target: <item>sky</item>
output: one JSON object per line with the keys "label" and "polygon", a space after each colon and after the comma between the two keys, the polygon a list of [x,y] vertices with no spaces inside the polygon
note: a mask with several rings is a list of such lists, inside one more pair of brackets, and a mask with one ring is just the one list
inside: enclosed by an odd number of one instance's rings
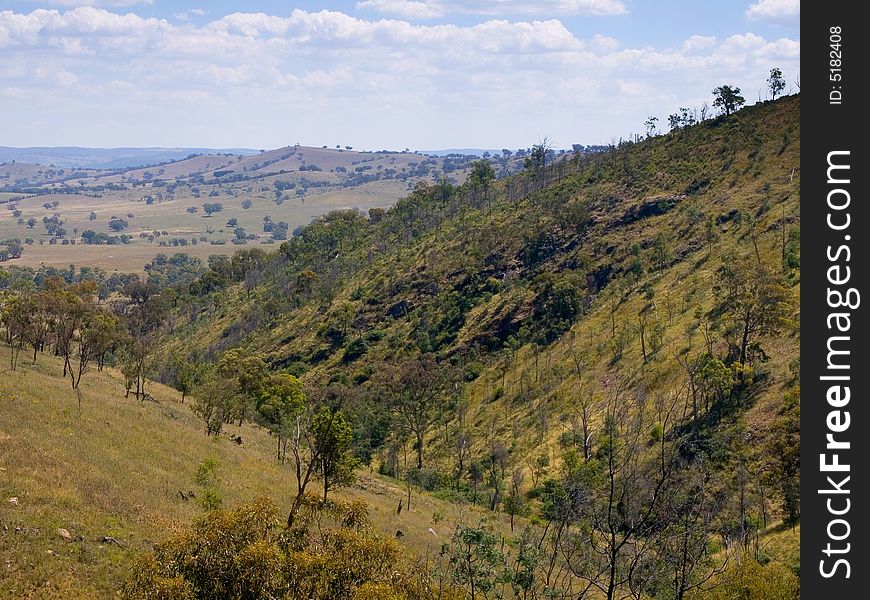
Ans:
{"label": "sky", "polygon": [[679,108],[712,104],[712,88],[724,84],[740,86],[749,104],[767,98],[766,81],[770,68],[782,68],[790,92],[799,92],[800,45],[798,0],[356,0],[316,2],[281,0],[180,0],[0,0],[0,146],[29,146],[274,148],[289,145],[350,145],[357,149],[525,148],[548,138],[557,149],[575,144],[605,144],[642,131],[649,115],[663,123]]}

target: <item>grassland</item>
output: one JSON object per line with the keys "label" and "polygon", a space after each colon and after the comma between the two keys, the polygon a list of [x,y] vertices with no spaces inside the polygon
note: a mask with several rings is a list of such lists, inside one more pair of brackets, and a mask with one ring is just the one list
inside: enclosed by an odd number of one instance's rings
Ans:
{"label": "grassland", "polygon": [[[210,439],[175,390],[154,383],[149,389],[159,404],[124,398],[122,378],[113,369],[86,374],[80,399],[70,390],[69,382],[60,377],[61,361],[40,355],[37,366],[23,360],[19,371],[0,373],[0,598],[105,598],[114,596],[135,556],[204,511],[199,503],[203,490],[196,482],[197,467],[207,458],[218,462],[216,487],[227,507],[261,496],[270,496],[282,507],[287,507],[295,491],[289,467],[275,464],[272,438],[255,426],[227,427],[227,433],[242,436],[241,447],[224,436]],[[360,472],[357,485],[337,495],[363,499],[369,505],[374,527],[390,537],[398,530],[404,531],[403,542],[416,554],[437,551],[459,519],[476,519],[481,513],[472,507],[453,505],[414,490],[410,509],[396,515],[396,507],[406,492],[395,483],[368,472]],[[0,348],[0,364],[8,368],[8,348]],[[68,530],[72,540],[66,541],[58,535],[59,527]],[[193,491],[199,498],[186,501],[179,494]],[[114,537],[122,545],[101,541],[103,537]]]}

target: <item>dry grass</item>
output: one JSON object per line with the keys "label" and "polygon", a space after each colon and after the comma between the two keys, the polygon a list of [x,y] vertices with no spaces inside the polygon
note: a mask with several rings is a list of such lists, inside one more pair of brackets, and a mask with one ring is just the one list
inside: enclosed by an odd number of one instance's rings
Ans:
{"label": "dry grass", "polygon": [[[22,364],[17,372],[0,372],[0,523],[0,597],[66,598],[100,598],[114,595],[136,555],[203,512],[197,500],[183,501],[179,492],[193,490],[201,498],[203,489],[194,482],[198,464],[210,457],[219,463],[217,485],[226,507],[266,494],[286,508],[294,490],[290,470],[274,462],[272,440],[264,431],[249,425],[227,429],[243,438],[242,447],[223,437],[210,439],[174,390],[154,383],[149,389],[160,404],[124,399],[122,380],[114,371],[88,373],[82,383],[81,406],[60,373],[61,363],[52,357],[40,356],[37,365]],[[460,518],[477,519],[481,513],[414,492],[412,508],[395,516],[395,508],[405,492],[394,483],[371,473],[361,473],[358,485],[337,495],[364,499],[370,506],[374,526],[388,536],[402,529],[404,542],[416,554],[436,551]],[[0,348],[0,364],[8,370],[8,348]],[[64,541],[57,533],[58,528],[68,529],[73,541]],[[116,537],[124,547],[100,541],[103,536]],[[432,523],[436,511],[445,518],[437,524]]]}

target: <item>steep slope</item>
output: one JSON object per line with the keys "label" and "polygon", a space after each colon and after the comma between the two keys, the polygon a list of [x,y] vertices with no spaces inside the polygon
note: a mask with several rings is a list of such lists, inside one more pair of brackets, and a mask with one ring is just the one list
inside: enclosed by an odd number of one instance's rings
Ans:
{"label": "steep slope", "polygon": [[[204,307],[206,318],[180,318],[175,324],[175,350],[209,356],[239,344],[264,353],[276,368],[290,367],[312,382],[341,381],[364,383],[379,364],[409,353],[433,351],[463,367],[469,381],[465,395],[476,423],[495,422],[498,434],[516,438],[518,448],[538,446],[540,430],[552,445],[569,424],[559,422],[578,384],[577,359],[590,382],[619,372],[650,385],[685,375],[677,357],[687,348],[703,348],[702,332],[718,299],[713,290],[723,263],[744,255],[788,277],[794,307],[799,299],[799,97],[787,97],[663,136],[492,183],[490,189],[429,187],[404,200],[376,225],[352,216],[336,214],[319,221],[270,260],[246,275],[247,285],[223,289],[191,303]],[[782,336],[762,339],[770,379],[754,393],[757,399],[774,401],[791,380],[788,365],[798,357],[794,328],[778,328]],[[776,403],[753,402],[753,431],[762,436]]]}

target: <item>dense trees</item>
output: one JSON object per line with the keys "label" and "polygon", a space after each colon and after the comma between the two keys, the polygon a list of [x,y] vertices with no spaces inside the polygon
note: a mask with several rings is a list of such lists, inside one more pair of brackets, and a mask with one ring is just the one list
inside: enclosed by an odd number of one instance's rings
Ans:
{"label": "dense trees", "polygon": [[105,356],[118,344],[118,318],[97,303],[97,285],[92,280],[68,285],[60,278],[52,278],[45,282],[43,290],[30,290],[17,294],[7,294],[0,304],[0,319],[6,331],[7,342],[11,348],[11,369],[15,370],[20,352],[27,342],[33,350],[32,360],[36,364],[38,352],[50,349],[63,359],[63,377],[69,377],[73,390],[78,388],[83,376],[95,360],[101,367]]}

